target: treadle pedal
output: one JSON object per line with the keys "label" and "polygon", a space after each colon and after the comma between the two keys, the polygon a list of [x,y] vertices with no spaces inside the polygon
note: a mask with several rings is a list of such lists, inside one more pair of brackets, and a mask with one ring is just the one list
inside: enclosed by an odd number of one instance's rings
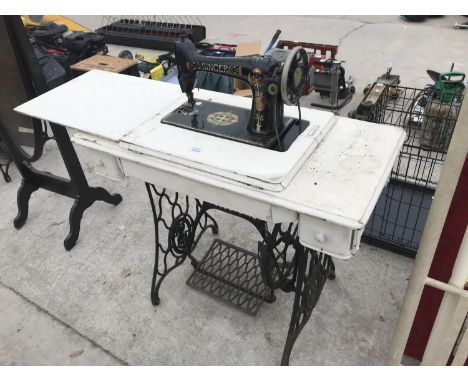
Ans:
{"label": "treadle pedal", "polygon": [[186,282],[190,287],[194,288],[233,306],[251,315],[256,315],[264,300],[270,294],[270,290],[263,282],[259,263],[256,254],[243,249],[218,239],[215,239],[204,257]]}

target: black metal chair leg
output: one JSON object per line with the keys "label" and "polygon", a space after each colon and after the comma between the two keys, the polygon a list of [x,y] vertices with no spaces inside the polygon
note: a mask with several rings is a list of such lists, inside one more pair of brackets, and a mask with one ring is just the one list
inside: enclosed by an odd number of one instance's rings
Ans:
{"label": "black metal chair leg", "polygon": [[32,185],[24,179],[23,179],[22,183],[18,191],[17,196],[18,213],[14,220],[14,227],[19,230],[25,223],[28,216],[29,206],[29,200],[31,195],[35,191],[39,188],[33,185]]}
{"label": "black metal chair leg", "polygon": [[[328,277],[329,280],[334,280],[336,279],[336,275],[335,266],[333,261],[331,261],[330,269],[330,271]],[[331,257],[330,259],[331,260]]]}
{"label": "black metal chair leg", "polygon": [[71,250],[75,245],[78,239],[80,231],[81,221],[84,211],[92,205],[93,205],[95,201],[102,201],[114,205],[118,205],[122,200],[121,194],[110,194],[106,189],[99,187],[94,188],[89,188],[89,191],[84,194],[77,197],[73,206],[70,212],[69,218],[70,230],[64,241],[65,250]]}
{"label": "black metal chair leg", "polygon": [[78,197],[70,211],[69,218],[69,222],[70,230],[67,236],[64,241],[64,246],[66,250],[71,250],[77,242],[79,235],[82,217],[84,212],[93,202],[88,199],[89,198]]}
{"label": "black metal chair leg", "polygon": [[99,201],[103,201],[109,204],[116,205],[118,205],[122,200],[122,199],[121,195],[116,193],[112,194],[111,195],[108,191],[101,187],[96,187],[90,189],[91,194],[93,194],[95,200]]}

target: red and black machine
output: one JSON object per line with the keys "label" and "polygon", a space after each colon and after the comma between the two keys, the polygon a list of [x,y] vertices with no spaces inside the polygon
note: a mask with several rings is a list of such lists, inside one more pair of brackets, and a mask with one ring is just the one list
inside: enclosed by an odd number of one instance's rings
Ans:
{"label": "red and black machine", "polygon": [[345,79],[345,70],[342,64],[344,61],[337,60],[338,46],[334,45],[321,44],[284,40],[280,40],[276,47],[279,49],[292,49],[298,46],[303,47],[306,51],[308,56],[309,74],[308,86],[304,90],[304,95],[310,94],[314,91],[320,94],[321,98],[328,99],[328,102],[312,102],[311,106],[335,110],[339,109],[345,105],[351,100],[355,90],[352,77]]}

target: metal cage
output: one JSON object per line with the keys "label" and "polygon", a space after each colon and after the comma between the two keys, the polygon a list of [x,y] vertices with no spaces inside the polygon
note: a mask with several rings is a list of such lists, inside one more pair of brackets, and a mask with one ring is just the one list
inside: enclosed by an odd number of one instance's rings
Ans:
{"label": "metal cage", "polygon": [[364,231],[363,239],[371,244],[414,257],[417,251],[424,227],[444,162],[463,99],[463,95],[455,93],[442,92],[429,85],[423,89],[395,86],[388,86],[370,113],[371,122],[402,127],[407,131],[407,137],[397,160],[392,170],[390,181],[383,191]]}

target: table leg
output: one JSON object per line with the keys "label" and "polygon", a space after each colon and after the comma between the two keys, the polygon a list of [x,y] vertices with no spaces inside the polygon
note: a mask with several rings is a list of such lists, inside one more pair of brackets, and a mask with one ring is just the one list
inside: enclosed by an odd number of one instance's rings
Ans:
{"label": "table leg", "polygon": [[118,205],[122,200],[121,194],[111,194],[103,188],[99,187],[90,187],[89,190],[74,200],[76,201],[70,211],[69,220],[70,229],[68,234],[64,241],[64,246],[66,250],[72,249],[78,240],[82,218],[84,211],[97,201],[103,201],[109,204]]}
{"label": "table leg", "polygon": [[37,186],[33,185],[24,178],[23,178],[22,182],[17,194],[17,199],[18,213],[14,220],[14,228],[20,229],[25,223],[28,216],[29,208],[29,200],[33,192],[39,189]]}
{"label": "table leg", "polygon": [[290,355],[296,340],[302,330],[309,320],[313,310],[317,303],[321,294],[324,285],[327,279],[333,279],[335,276],[335,268],[331,257],[329,256],[304,247],[298,244],[295,260],[296,260],[295,289],[295,297],[291,319],[288,333],[282,356],[281,365],[285,366],[289,364]]}
{"label": "table leg", "polygon": [[188,196],[181,198],[177,192],[170,195],[164,189],[159,192],[153,184],[145,183],[152,208],[155,230],[155,262],[151,290],[151,300],[154,306],[160,303],[159,290],[162,282],[171,271],[183,264],[187,257],[191,259],[193,267],[197,267],[197,261],[191,254],[204,232],[210,228],[215,235],[218,231],[218,225],[208,211],[214,209],[242,218],[252,223],[262,237],[259,243],[259,262],[264,284],[271,290],[271,294],[264,299],[272,303],[275,299],[273,290],[280,289],[286,292],[295,292],[295,298],[290,325],[284,349],[281,364],[288,365],[291,352],[297,338],[308,321],[319,298],[326,280],[335,278],[335,269],[332,257],[304,247],[299,243],[297,224],[292,223],[284,227],[280,224],[275,225],[270,232],[265,222],[231,210],[205,202],[201,203],[195,198],[195,208],[190,209],[190,200]]}
{"label": "table leg", "polygon": [[[152,209],[155,233],[155,259],[151,289],[151,300],[154,306],[160,304],[159,292],[160,286],[167,275],[176,268],[183,264],[186,258],[190,258],[193,266],[197,266],[197,261],[191,254],[197,245],[201,237],[210,228],[213,234],[218,234],[218,226],[215,220],[208,212],[208,205],[195,199],[195,203],[192,202],[192,210],[190,206],[190,200],[188,196],[181,198],[177,192],[171,196],[164,188],[160,192],[153,184],[145,183]],[[167,234],[167,241],[163,240]]]}

